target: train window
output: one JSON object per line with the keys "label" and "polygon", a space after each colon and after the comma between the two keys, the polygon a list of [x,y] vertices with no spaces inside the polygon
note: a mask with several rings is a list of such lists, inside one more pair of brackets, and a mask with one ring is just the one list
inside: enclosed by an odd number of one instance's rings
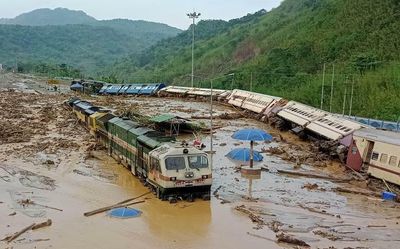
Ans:
{"label": "train window", "polygon": [[389,163],[390,166],[394,166],[395,168],[397,161],[397,157],[395,156],[390,156]]}
{"label": "train window", "polygon": [[189,161],[189,167],[193,169],[208,168],[208,161],[207,157],[199,155],[200,156],[190,156],[188,157]]}
{"label": "train window", "polygon": [[383,163],[387,163],[388,157],[388,155],[383,153],[382,155],[381,153],[380,162]]}
{"label": "train window", "polygon": [[185,161],[184,157],[168,157],[165,161],[167,171],[168,170],[177,170],[184,169],[186,168]]}
{"label": "train window", "polygon": [[371,160],[376,160],[374,161],[378,160],[379,156],[379,153],[373,152],[371,158]]}

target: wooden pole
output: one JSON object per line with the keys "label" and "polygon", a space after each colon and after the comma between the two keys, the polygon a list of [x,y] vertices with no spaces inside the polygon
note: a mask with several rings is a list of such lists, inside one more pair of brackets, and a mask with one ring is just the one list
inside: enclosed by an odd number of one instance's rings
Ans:
{"label": "wooden pole", "polygon": [[37,224],[32,227],[32,230],[34,230],[45,227],[50,226],[52,225],[52,221],[53,220],[49,219],[47,221]]}
{"label": "wooden pole", "polygon": [[[91,216],[95,214],[107,211],[113,208],[114,208],[132,205],[144,202],[144,201],[129,203],[128,202],[132,201],[139,198],[149,194],[152,192],[150,191],[133,198],[132,198],[116,203],[116,204],[105,207],[88,212],[84,213],[84,216]],[[129,204],[124,204],[127,203]]]}
{"label": "wooden pole", "polygon": [[97,214],[108,211],[115,208],[125,207],[141,203],[146,202],[144,201],[139,201],[135,202],[122,204],[118,204],[105,207],[88,212],[84,213],[84,216],[88,217]]}
{"label": "wooden pole", "polygon": [[11,236],[4,239],[5,240],[9,243],[10,242],[11,242],[18,237],[24,233],[32,229],[36,224],[35,223],[31,224],[32,225],[26,227],[20,231]]}

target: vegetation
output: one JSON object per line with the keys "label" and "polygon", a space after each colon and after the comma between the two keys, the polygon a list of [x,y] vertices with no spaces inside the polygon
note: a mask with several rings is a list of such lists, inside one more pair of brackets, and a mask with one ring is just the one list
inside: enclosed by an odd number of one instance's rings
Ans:
{"label": "vegetation", "polygon": [[[396,0],[284,0],[279,7],[268,12],[263,10],[232,21],[213,20],[201,21],[194,27],[182,32],[167,25],[121,19],[106,21],[82,20],[80,24],[56,26],[44,26],[34,27],[7,25],[0,25],[0,63],[11,65],[17,60],[19,64],[32,64],[59,65],[52,72],[60,70],[60,64],[67,64],[90,76],[111,82],[148,82],[163,81],[171,84],[190,85],[192,28],[196,28],[195,66],[196,86],[209,87],[212,78],[215,87],[245,89],[295,100],[317,107],[321,106],[322,83],[324,86],[322,108],[333,112],[398,121],[400,112],[400,2]],[[33,66],[30,70],[39,70]]]}
{"label": "vegetation", "polygon": [[42,9],[23,14],[13,19],[2,19],[0,23],[8,23],[0,26],[0,64],[14,64],[16,60],[20,63],[37,64],[67,64],[79,69],[84,73],[93,75],[97,72],[102,72],[103,68],[111,65],[118,59],[132,53],[138,53],[161,40],[178,34],[181,30],[163,24],[141,21],[135,21],[119,19],[115,20],[99,21],[81,11],[73,11],[65,9]]}
{"label": "vegetation", "polygon": [[[16,70],[20,73],[33,73],[37,74],[51,78],[58,77],[67,77],[79,79],[84,77],[80,70],[73,68],[72,67],[65,64],[53,65],[46,64],[40,63],[41,64],[29,63],[22,63],[17,65],[18,66],[18,70]],[[14,68],[8,68],[8,70],[12,70]]]}
{"label": "vegetation", "polygon": [[37,9],[27,13],[22,14],[14,18],[8,19],[4,18],[0,20],[0,24],[12,24],[16,25],[37,26],[55,25],[78,24],[85,24],[98,21],[96,19],[88,15],[82,11],[76,11],[63,8],[57,8],[53,10],[45,8],[41,9]]}
{"label": "vegetation", "polygon": [[[342,113],[344,105],[345,114],[350,114],[351,91],[353,86],[352,114],[394,120],[398,120],[400,112],[400,72],[399,68],[400,46],[400,2],[396,0],[384,0],[380,1],[368,0],[285,0],[279,7],[266,14],[262,12],[250,15],[238,22],[206,21],[200,22],[196,27],[197,39],[195,53],[195,63],[196,85],[209,86],[210,78],[221,78],[213,82],[218,87],[230,88],[232,81],[234,88],[249,89],[252,81],[253,90],[267,94],[276,95],[296,100],[318,107],[321,103],[321,87],[323,80],[323,68],[325,63],[325,91],[323,108],[329,110],[332,67],[335,65],[334,87],[332,103],[332,111]],[[119,78],[134,81],[165,81],[173,84],[188,85],[190,81],[191,63],[190,29],[177,36],[160,42],[149,49],[120,61],[109,70]],[[225,76],[233,73],[235,77]]]}

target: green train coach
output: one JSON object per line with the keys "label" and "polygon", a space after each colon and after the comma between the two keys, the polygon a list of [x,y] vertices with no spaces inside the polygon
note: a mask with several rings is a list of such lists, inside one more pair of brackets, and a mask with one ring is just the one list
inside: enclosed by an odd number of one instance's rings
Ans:
{"label": "green train coach", "polygon": [[85,125],[89,130],[91,134],[95,135],[98,142],[105,147],[110,155],[127,168],[153,190],[160,199],[174,202],[179,199],[184,199],[192,202],[195,198],[201,198],[205,200],[210,200],[210,191],[212,183],[212,171],[208,154],[201,150],[193,146],[175,141],[174,137],[165,136],[164,134],[139,124],[131,120],[115,116],[109,111],[92,105],[91,103],[77,99],[72,99],[66,102],[75,113],[79,121]]}

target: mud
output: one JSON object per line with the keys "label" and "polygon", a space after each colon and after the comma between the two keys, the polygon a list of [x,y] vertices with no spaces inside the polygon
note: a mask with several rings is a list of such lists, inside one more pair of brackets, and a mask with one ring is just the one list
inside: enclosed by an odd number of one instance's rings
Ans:
{"label": "mud", "polygon": [[[107,156],[104,150],[96,146],[86,130],[80,126],[61,103],[72,94],[67,92],[68,85],[61,85],[62,93],[49,91],[44,80],[25,76],[0,74],[0,116],[1,120],[0,149],[0,239],[10,235],[33,223],[39,223],[50,218],[53,222],[52,226],[25,233],[11,243],[0,242],[0,248],[132,248],[188,248],[299,248],[298,245],[279,242],[279,238],[289,238],[301,241],[313,248],[399,248],[400,226],[399,204],[366,195],[338,192],[336,188],[355,189],[367,188],[367,183],[354,180],[341,182],[325,179],[279,173],[279,170],[302,172],[347,179],[349,174],[340,164],[314,152],[311,145],[298,139],[290,133],[281,133],[265,124],[246,118],[226,119],[226,115],[236,115],[236,110],[220,105],[215,106],[213,115],[220,116],[214,123],[222,127],[213,134],[213,199],[209,202],[198,200],[193,203],[179,202],[175,205],[160,201],[152,195],[143,203],[133,206],[143,212],[140,218],[123,220],[110,218],[105,213],[85,218],[82,213],[140,195],[148,191],[130,172]],[[210,116],[208,103],[169,98],[85,97],[117,111],[132,109],[143,114],[171,113],[185,118]],[[232,148],[249,146],[249,144],[234,140],[230,137],[234,131],[247,127],[259,127],[274,135],[274,142],[256,144],[255,149],[264,153],[264,161],[258,164],[264,168],[260,179],[250,179],[242,176],[238,169],[243,164],[224,157]],[[207,146],[204,150],[210,150],[210,135],[199,135]],[[41,205],[25,205],[20,201],[28,199]],[[180,138],[189,141],[194,138],[188,135]],[[210,125],[207,119],[199,119],[206,126]],[[44,206],[62,209],[58,211]]]}

